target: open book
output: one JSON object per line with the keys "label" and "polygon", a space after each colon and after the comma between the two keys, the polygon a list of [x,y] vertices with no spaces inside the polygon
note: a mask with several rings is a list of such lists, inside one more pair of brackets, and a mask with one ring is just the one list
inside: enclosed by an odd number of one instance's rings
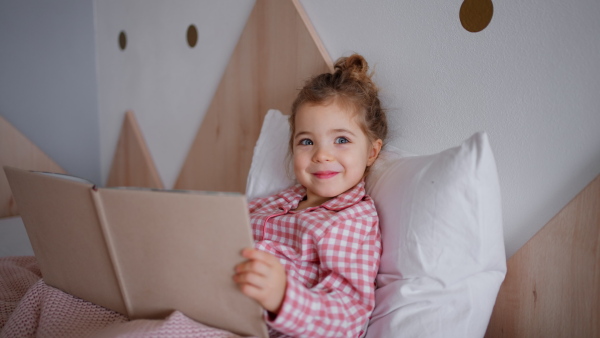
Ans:
{"label": "open book", "polygon": [[259,304],[241,293],[232,279],[235,265],[245,259],[240,254],[242,249],[253,245],[246,200],[243,194],[125,188],[98,188],[91,182],[68,175],[27,171],[10,167],[3,167],[42,272],[45,283],[78,297],[124,314],[132,319],[145,318],[164,318],[174,310],[178,310],[198,322],[245,336],[249,335],[267,337],[267,331]]}

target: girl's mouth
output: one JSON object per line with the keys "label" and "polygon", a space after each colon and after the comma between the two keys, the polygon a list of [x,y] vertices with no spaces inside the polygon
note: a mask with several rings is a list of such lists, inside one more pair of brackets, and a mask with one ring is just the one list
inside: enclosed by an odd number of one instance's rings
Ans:
{"label": "girl's mouth", "polygon": [[337,175],[340,172],[330,171],[319,171],[312,174],[319,179],[326,179],[331,178]]}

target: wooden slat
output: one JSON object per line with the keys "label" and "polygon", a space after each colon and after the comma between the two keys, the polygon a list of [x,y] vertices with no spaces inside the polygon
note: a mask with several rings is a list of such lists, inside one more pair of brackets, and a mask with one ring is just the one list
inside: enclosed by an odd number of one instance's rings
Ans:
{"label": "wooden slat", "polygon": [[329,71],[333,73],[333,62],[324,45],[323,44],[307,14],[301,4],[299,0],[292,0],[293,3],[299,16],[303,22],[305,27],[319,51],[322,58],[327,66]]}
{"label": "wooden slat", "polygon": [[211,190],[244,192],[254,147],[258,137],[264,116],[269,109],[278,109],[287,114],[296,95],[306,79],[313,75],[325,72],[332,68],[330,59],[325,60],[323,56],[325,51],[312,28],[308,29],[305,23],[307,18],[300,5],[289,0],[257,0],[255,5],[214,96],[175,185],[179,189]]}
{"label": "wooden slat", "polygon": [[116,150],[113,159],[112,165],[106,185],[110,187],[121,186],[157,188],[162,189],[164,186],[159,176],[144,138],[132,111],[126,111]]}
{"label": "wooden slat", "polygon": [[56,163],[10,123],[0,116],[0,213],[0,218],[14,216],[18,215],[18,211],[15,203],[2,167],[6,165],[23,169],[63,173],[66,171]]}
{"label": "wooden slat", "polygon": [[600,176],[598,176],[543,228],[514,255],[509,259],[507,276],[500,290],[487,332],[485,337],[600,337]]}

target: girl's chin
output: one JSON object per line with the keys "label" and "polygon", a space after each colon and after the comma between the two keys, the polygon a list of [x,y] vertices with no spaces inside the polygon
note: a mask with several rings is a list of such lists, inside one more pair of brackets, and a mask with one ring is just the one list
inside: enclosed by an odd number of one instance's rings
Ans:
{"label": "girl's chin", "polygon": [[333,189],[329,189],[327,190],[322,190],[314,191],[315,196],[317,196],[320,198],[325,198],[330,199],[336,197],[341,194],[345,192],[347,190]]}
{"label": "girl's chin", "polygon": [[336,197],[354,187],[356,185],[347,186],[347,184],[339,184],[343,182],[334,182],[334,180],[311,180],[309,179],[304,182],[300,181],[298,182],[301,184],[316,196],[318,196],[321,198],[331,198]]}

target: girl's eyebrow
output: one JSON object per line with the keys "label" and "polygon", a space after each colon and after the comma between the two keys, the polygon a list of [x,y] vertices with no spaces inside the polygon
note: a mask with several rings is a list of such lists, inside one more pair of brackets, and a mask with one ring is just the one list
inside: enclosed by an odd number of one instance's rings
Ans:
{"label": "girl's eyebrow", "polygon": [[353,135],[351,136],[355,136],[357,135],[350,130],[342,128],[338,129],[336,129],[332,130],[332,133],[347,133]]}
{"label": "girl's eyebrow", "polygon": [[[333,129],[328,133],[332,134],[343,133],[347,133],[353,136],[356,136],[356,134],[351,131],[352,130],[341,128],[337,128],[339,129]],[[299,132],[295,134],[294,139],[299,138],[297,137],[308,135],[308,136],[312,135],[310,132],[306,131],[299,131]]]}
{"label": "girl's eyebrow", "polygon": [[310,135],[310,133],[305,131],[301,131],[297,133],[296,133],[294,137],[294,139],[298,138],[300,136],[306,135]]}

